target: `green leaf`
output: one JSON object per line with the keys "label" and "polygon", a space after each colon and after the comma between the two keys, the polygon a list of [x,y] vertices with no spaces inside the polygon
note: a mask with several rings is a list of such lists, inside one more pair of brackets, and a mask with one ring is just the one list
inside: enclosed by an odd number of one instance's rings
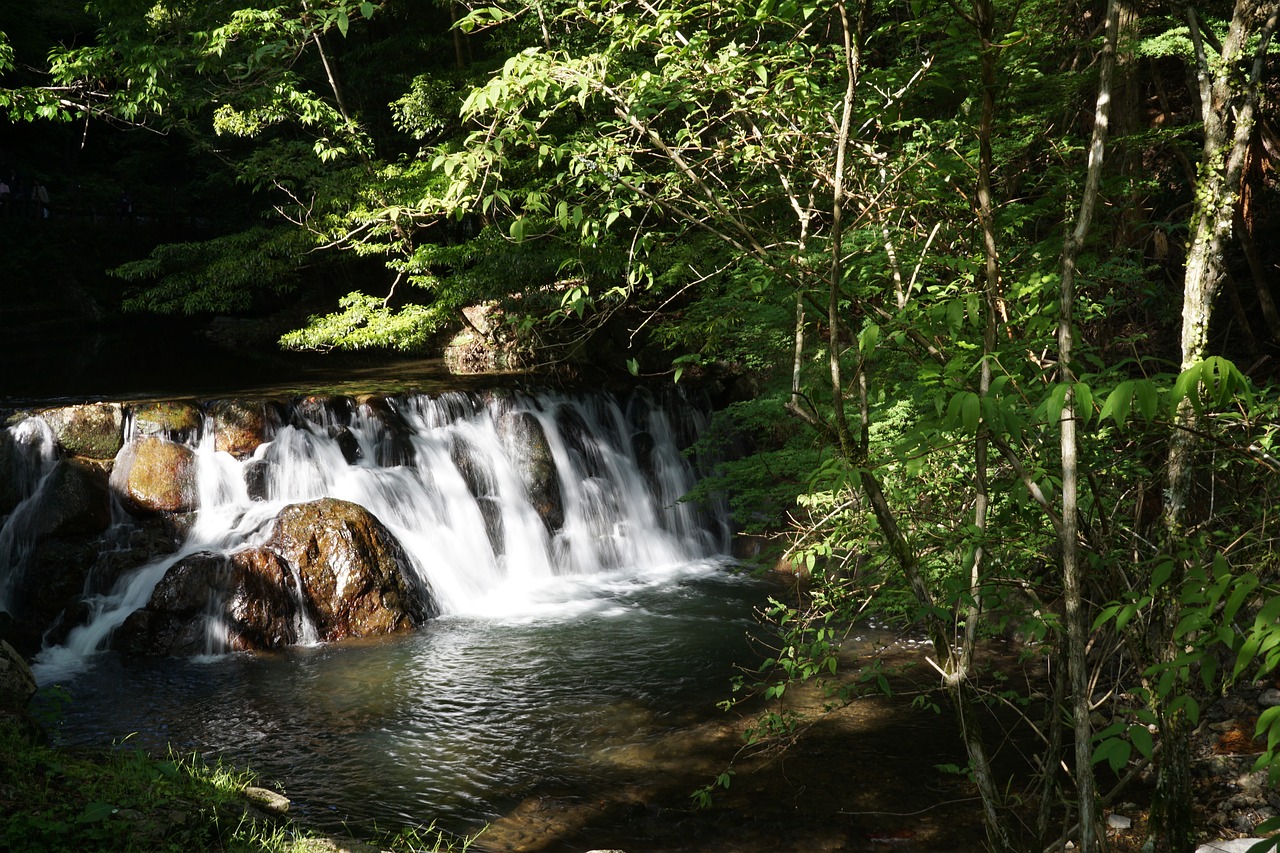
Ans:
{"label": "green leaf", "polygon": [[348,14],[344,7],[339,7],[337,11],[337,19],[336,24],[339,31],[344,38],[347,37],[350,22]]}
{"label": "green leaf", "polygon": [[1149,758],[1153,755],[1154,749],[1153,737],[1147,727],[1143,725],[1136,724],[1130,726],[1128,730],[1129,737],[1134,746],[1143,757]]}
{"label": "green leaf", "polygon": [[81,814],[76,818],[76,822],[81,823],[96,823],[107,819],[117,812],[118,810],[115,806],[109,803],[101,802],[89,802],[84,808]]}
{"label": "green leaf", "polygon": [[360,12],[365,19],[371,19],[375,10],[373,3],[365,1],[360,4]]}
{"label": "green leaf", "polygon": [[1099,416],[1100,420],[1111,416],[1117,425],[1123,427],[1128,417],[1134,394],[1134,382],[1130,380],[1121,383],[1109,394],[1103,406]]}

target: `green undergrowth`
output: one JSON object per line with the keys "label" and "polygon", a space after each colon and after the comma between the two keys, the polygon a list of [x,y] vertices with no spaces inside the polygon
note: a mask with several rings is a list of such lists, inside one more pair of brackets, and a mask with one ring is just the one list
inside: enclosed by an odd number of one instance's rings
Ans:
{"label": "green undergrowth", "polygon": [[90,749],[59,748],[34,741],[29,727],[14,717],[0,715],[0,816],[0,849],[18,853],[57,853],[61,851],[268,851],[286,853],[387,850],[402,853],[466,850],[467,843],[430,828],[409,829],[368,842],[326,837],[250,806],[247,791],[256,784],[253,772],[205,761],[197,754],[158,757],[124,743],[112,748]]}

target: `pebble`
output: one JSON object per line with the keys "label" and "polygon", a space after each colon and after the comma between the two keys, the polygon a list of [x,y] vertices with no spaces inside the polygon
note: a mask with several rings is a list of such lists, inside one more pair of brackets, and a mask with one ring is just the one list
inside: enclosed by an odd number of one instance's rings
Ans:
{"label": "pebble", "polygon": [[1119,830],[1127,830],[1131,828],[1132,824],[1132,820],[1128,817],[1120,814],[1113,813],[1108,815],[1107,820],[1107,826],[1112,829]]}
{"label": "pebble", "polygon": [[1280,689],[1274,688],[1270,688],[1262,692],[1257,702],[1263,707],[1271,707],[1280,706]]}

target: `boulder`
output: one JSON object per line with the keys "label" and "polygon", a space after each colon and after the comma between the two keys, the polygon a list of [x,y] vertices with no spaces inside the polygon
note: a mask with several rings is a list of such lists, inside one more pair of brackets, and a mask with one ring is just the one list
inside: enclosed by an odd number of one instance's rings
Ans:
{"label": "boulder", "polygon": [[136,405],[131,409],[134,425],[134,434],[140,436],[157,436],[184,443],[196,440],[201,431],[204,416],[196,404],[186,401],[164,401]]}
{"label": "boulder", "polygon": [[43,411],[40,415],[50,426],[63,450],[70,454],[99,459],[109,459],[115,457],[123,445],[123,407],[119,404],[98,403],[65,407]]}
{"label": "boulder", "polygon": [[213,651],[276,648],[297,642],[296,620],[297,606],[285,583],[285,568],[273,555],[231,556],[202,552],[185,557],[172,566],[156,586],[146,606],[130,615],[115,633],[112,646],[126,653],[137,655],[194,655]]}
{"label": "boulder", "polygon": [[257,447],[269,440],[279,424],[279,414],[274,405],[266,402],[245,402],[234,400],[218,400],[209,405],[209,413],[212,419],[215,450],[225,452],[241,460],[253,454]]}
{"label": "boulder", "polygon": [[[130,615],[112,638],[114,647],[130,655],[192,655],[211,651],[273,649],[300,642],[303,620],[314,628],[316,640],[333,641],[349,637],[395,633],[413,629],[438,611],[429,594],[411,581],[408,558],[392,534],[369,511],[352,503],[329,498],[286,507],[277,517],[263,546],[226,555],[205,552],[189,555],[173,565],[157,585],[145,607]],[[211,636],[209,628],[212,619],[217,628]]]}
{"label": "boulder", "polygon": [[516,460],[516,467],[523,481],[530,501],[550,533],[558,531],[564,525],[564,508],[558,473],[553,454],[541,424],[535,416],[528,412],[507,412],[500,416],[497,423],[498,433],[512,459]]}
{"label": "boulder", "polygon": [[143,513],[162,512],[185,512],[194,509],[196,504],[196,461],[194,452],[188,446],[155,436],[136,438],[120,451],[111,479],[111,485],[132,509]]}
{"label": "boulder", "polygon": [[300,612],[305,605],[298,600],[298,584],[290,566],[278,555],[265,549],[254,549],[230,555],[231,578],[223,597],[222,617],[227,633],[227,643],[234,650],[270,649],[283,647],[299,642]]}
{"label": "boulder", "polygon": [[414,580],[410,562],[402,547],[386,527],[364,508],[356,504],[327,497],[317,501],[287,506],[278,516],[263,549],[276,553],[298,573],[306,602],[314,618],[319,640],[338,640],[346,637],[386,634],[410,630],[438,612],[430,593]]}
{"label": "boulder", "polygon": [[85,534],[96,535],[107,529],[111,520],[110,499],[107,473],[100,467],[82,459],[65,458],[59,460],[51,471],[31,520],[30,535],[36,540]]}

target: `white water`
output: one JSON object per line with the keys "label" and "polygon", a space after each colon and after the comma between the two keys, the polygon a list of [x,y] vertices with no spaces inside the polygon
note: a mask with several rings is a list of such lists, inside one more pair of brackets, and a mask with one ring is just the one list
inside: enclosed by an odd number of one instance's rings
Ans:
{"label": "white water", "polygon": [[0,611],[7,611],[14,578],[2,568],[21,565],[27,558],[34,544],[34,536],[39,524],[38,513],[43,489],[49,485],[56,458],[56,441],[51,429],[42,419],[26,418],[7,430],[12,454],[10,470],[0,472],[0,476],[7,477],[19,501],[14,509],[0,524]]}
{"label": "white water", "polygon": [[[433,398],[414,396],[387,400],[395,421],[389,428],[380,409],[360,404],[348,416],[313,403],[293,410],[291,418],[246,461],[215,450],[211,425],[207,424],[195,447],[198,463],[198,513],[179,552],[129,572],[111,589],[91,597],[92,616],[59,646],[45,649],[37,660],[37,678],[45,683],[72,675],[109,644],[111,633],[148,600],[167,569],[196,552],[230,553],[263,544],[275,516],[287,505],[330,497],[356,502],[374,514],[401,542],[422,587],[431,591],[442,614],[485,618],[508,617],[565,601],[555,590],[567,578],[657,575],[725,551],[726,541],[706,528],[706,515],[677,500],[695,484],[695,474],[677,446],[671,415],[638,394],[624,410],[612,397],[510,396],[483,402],[472,394],[450,393]],[[563,525],[549,532],[524,485],[530,450],[504,438],[502,423],[516,413],[528,413],[541,425],[553,458],[563,506]],[[21,561],[8,528],[20,529],[18,507],[0,532],[0,592]],[[266,466],[265,495],[252,500],[246,474],[252,466]],[[360,450],[349,463],[341,441],[346,430]],[[220,625],[210,621],[210,651],[219,651]],[[297,633],[304,643],[314,642],[316,630],[304,622]],[[636,451],[637,437],[648,449],[641,460]]]}

